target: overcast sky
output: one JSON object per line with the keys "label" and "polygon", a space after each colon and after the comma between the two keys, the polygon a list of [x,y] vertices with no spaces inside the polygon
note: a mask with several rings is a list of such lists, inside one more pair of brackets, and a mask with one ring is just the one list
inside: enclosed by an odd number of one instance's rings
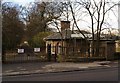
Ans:
{"label": "overcast sky", "polygon": [[17,4],[23,5],[23,6],[29,3],[30,2],[34,2],[34,0],[2,0],[2,2],[13,2]]}
{"label": "overcast sky", "polygon": [[[118,12],[117,7],[114,9],[116,13],[116,16],[112,13],[109,14],[111,18],[107,21],[112,25],[112,28],[118,29]],[[41,1],[54,1],[52,0],[2,0],[2,2],[13,2],[17,4],[19,4],[25,6],[30,2]],[[80,26],[82,27],[88,27],[86,26],[85,25],[85,24],[81,22],[79,22]],[[118,2],[120,0],[112,0],[110,1]],[[56,0],[59,1],[63,1],[61,0]],[[85,18],[88,20],[88,17]],[[62,0],[64,1],[66,0]],[[89,28],[87,28],[87,29],[88,29]]]}
{"label": "overcast sky", "polygon": [[[2,0],[3,2],[14,2],[15,3],[21,4],[24,5],[30,2],[35,2],[35,1],[46,1],[47,2],[47,1],[66,1],[66,0]],[[119,0],[111,0],[111,1],[118,2]],[[71,0],[72,1],[72,0]],[[73,0],[74,1],[74,0]]]}

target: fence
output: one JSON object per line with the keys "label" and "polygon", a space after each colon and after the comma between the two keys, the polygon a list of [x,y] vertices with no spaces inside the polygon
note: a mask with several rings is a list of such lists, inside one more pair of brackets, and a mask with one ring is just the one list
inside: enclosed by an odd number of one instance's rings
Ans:
{"label": "fence", "polygon": [[[6,62],[14,62],[12,63],[17,62],[26,62],[33,61],[31,62],[38,61],[48,61],[48,60],[49,59],[51,58],[51,60],[49,60],[50,61],[54,60],[55,59],[55,55],[54,57],[55,53],[57,58],[59,54],[60,55],[63,57],[65,58],[63,59],[76,58],[105,58],[105,47],[100,47],[99,50],[99,55],[97,56],[93,55],[92,52],[93,49],[91,48],[85,47],[79,48],[81,47],[75,47],[71,46],[67,47],[60,47],[52,46],[50,47],[49,47],[50,49],[48,50],[48,46],[46,49],[46,47],[42,47],[40,48],[40,52],[36,52],[35,53],[35,48],[32,48],[32,50],[34,50],[33,52],[29,52],[25,53],[26,52],[22,53],[18,53],[18,49],[14,50],[15,51],[10,51],[5,53],[3,61]],[[94,54],[96,50],[94,48]],[[36,48],[36,51],[39,51],[39,49],[37,50]],[[46,52],[48,52],[49,50],[50,54]],[[63,53],[62,51],[63,48]]]}
{"label": "fence", "polygon": [[[71,47],[73,46],[65,47],[58,47],[52,46],[51,49],[51,53],[52,53],[63,54],[69,56],[74,56],[87,57],[85,56],[92,57],[96,55],[93,55],[92,54],[92,48],[85,47],[79,48],[81,47]],[[99,53],[98,57],[105,57],[105,47],[100,47],[99,49]],[[96,53],[96,49],[94,47],[94,54]],[[62,53],[62,49],[63,49],[63,53]]]}
{"label": "fence", "polygon": [[51,49],[52,52],[50,53],[56,53],[58,55],[64,55],[66,58],[70,57],[74,57],[79,58],[77,57],[85,58],[89,58],[87,57],[92,58],[96,57],[101,58],[99,57],[104,58],[105,58],[105,47],[100,47],[99,49],[99,53],[100,54],[96,55],[96,48],[94,48],[94,54],[92,54],[93,49],[91,48],[85,47],[79,48],[81,47],[75,47],[71,46],[67,47],[58,47],[52,46]]}
{"label": "fence", "polygon": [[46,59],[46,53],[45,49],[47,48],[44,47],[39,48],[41,49],[37,48],[32,48],[31,51],[27,52],[26,51],[25,49],[19,49],[8,51],[6,51],[4,55],[3,54],[2,58],[3,56],[2,61],[6,63],[9,62],[14,62],[12,63],[17,62],[28,62],[33,61],[31,62],[36,61],[45,61]]}

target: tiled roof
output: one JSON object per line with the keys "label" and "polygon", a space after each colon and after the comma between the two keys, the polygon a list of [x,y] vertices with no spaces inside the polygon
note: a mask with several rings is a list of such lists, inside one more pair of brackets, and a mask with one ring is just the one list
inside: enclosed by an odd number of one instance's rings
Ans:
{"label": "tiled roof", "polygon": [[[72,38],[71,36],[72,34],[79,35],[75,38],[78,39],[84,39],[83,35],[77,30],[72,31],[68,29],[67,29],[65,30],[64,30],[61,32],[63,37],[63,39],[68,39]],[[55,32],[57,33],[54,33],[50,35],[43,39],[46,40],[60,40],[61,38],[61,34],[59,32]],[[87,40],[92,40],[92,34],[91,33],[86,31],[82,31],[84,35],[89,39]],[[101,33],[101,40],[107,40],[111,41],[112,40],[116,40],[113,38],[111,38],[105,35],[102,35]],[[95,36],[95,41],[96,39],[96,34]]]}
{"label": "tiled roof", "polygon": [[[63,37],[63,39],[70,39],[71,38],[71,34],[80,34],[77,30],[73,31],[72,31],[68,29],[67,29],[65,30],[64,30],[61,32]],[[56,40],[54,39],[58,40],[56,39],[61,39],[61,34],[58,32],[54,33],[52,35],[48,36],[45,38],[43,39],[48,40]],[[85,34],[86,34],[87,37],[89,33],[85,32],[87,31],[81,31]],[[81,34],[79,38],[78,36],[78,39],[83,38],[84,38]]]}

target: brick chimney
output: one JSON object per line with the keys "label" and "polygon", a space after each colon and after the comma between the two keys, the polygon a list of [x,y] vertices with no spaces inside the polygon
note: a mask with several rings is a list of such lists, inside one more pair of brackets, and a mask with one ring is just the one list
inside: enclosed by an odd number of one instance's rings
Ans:
{"label": "brick chimney", "polygon": [[61,31],[65,30],[66,29],[70,29],[70,21],[61,21]]}

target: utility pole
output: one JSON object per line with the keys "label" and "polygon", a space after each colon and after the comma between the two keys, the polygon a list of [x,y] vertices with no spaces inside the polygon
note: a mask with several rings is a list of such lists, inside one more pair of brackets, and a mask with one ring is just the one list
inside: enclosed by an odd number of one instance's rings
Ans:
{"label": "utility pole", "polygon": [[[119,37],[120,35],[120,16],[118,16],[118,27]],[[120,0],[118,3],[118,15],[120,15]]]}

